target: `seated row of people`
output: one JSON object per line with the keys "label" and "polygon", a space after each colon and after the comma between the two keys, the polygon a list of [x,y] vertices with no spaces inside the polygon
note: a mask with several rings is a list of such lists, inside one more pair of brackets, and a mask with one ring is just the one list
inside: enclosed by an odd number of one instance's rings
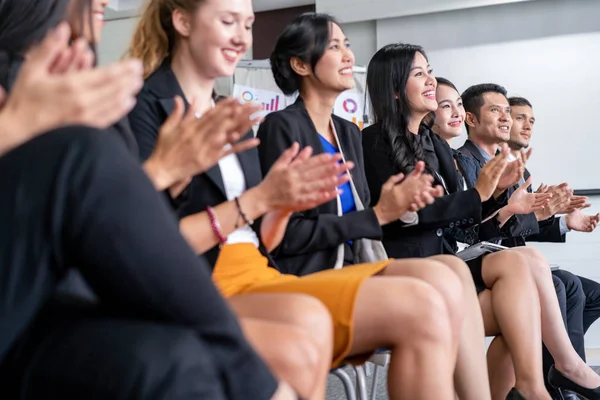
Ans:
{"label": "seated row of people", "polygon": [[[465,263],[455,256],[457,241],[502,240],[536,233],[521,228],[521,216],[537,212],[541,217],[563,186],[528,193],[522,184],[528,153],[517,151],[518,159],[509,163],[509,148],[495,151],[512,128],[507,93],[475,85],[462,95],[466,110],[451,122],[466,122],[471,138],[496,136],[483,163],[470,162],[471,170],[460,169],[465,153],[453,153],[446,142],[421,123],[433,112],[442,123],[443,96],[421,47],[402,45],[386,46],[375,55],[368,68],[368,84],[377,122],[361,134],[356,126],[330,114],[338,94],[352,87],[354,58],[345,35],[332,16],[305,14],[290,24],[280,36],[271,58],[274,79],[284,93],[300,92],[297,103],[264,119],[255,140],[249,130],[258,108],[213,96],[215,78],[232,75],[239,60],[251,44],[253,15],[251,1],[149,1],[134,35],[129,55],[142,61],[143,72],[135,62],[94,69],[87,43],[97,45],[103,25],[91,16],[107,4],[100,0],[81,8],[78,1],[57,0],[50,9],[30,14],[29,22],[0,31],[0,49],[4,54],[2,85],[11,91],[3,112],[11,130],[26,143],[8,142],[0,164],[7,187],[5,212],[13,217],[3,237],[3,264],[8,276],[3,318],[12,329],[2,342],[0,379],[20,397],[153,398],[291,398],[324,399],[327,370],[347,362],[363,362],[377,348],[392,350],[388,394],[393,399],[477,399],[507,398],[546,399],[540,339],[554,358],[549,382],[558,389],[570,389],[591,399],[600,398],[600,379],[576,352],[565,329],[548,264],[539,252],[520,246]],[[25,104],[11,99],[57,89],[61,83],[89,102],[79,102],[72,117],[68,109],[55,109],[29,131],[36,134],[73,123],[99,127],[102,133],[83,128],[62,128],[29,141]],[[593,229],[598,218],[580,216],[585,202],[563,194],[564,211],[573,206],[567,227]],[[71,267],[80,271],[98,300],[81,299],[80,282],[57,294],[56,287]],[[38,0],[5,0],[7,17],[25,4],[37,7]],[[490,380],[484,350],[484,335],[496,336],[490,351]],[[44,145],[46,155],[31,169],[23,166]],[[34,195],[40,203],[25,204],[29,218],[17,210]],[[72,34],[64,27],[51,31],[60,20],[68,20]],[[12,239],[8,232],[18,227],[24,233]],[[87,83],[102,75],[102,85]],[[134,165],[139,153],[143,169]],[[92,114],[105,116],[101,125]],[[179,218],[178,234],[172,212]],[[209,273],[218,291],[206,280]],[[47,106],[39,95],[36,104]]]}

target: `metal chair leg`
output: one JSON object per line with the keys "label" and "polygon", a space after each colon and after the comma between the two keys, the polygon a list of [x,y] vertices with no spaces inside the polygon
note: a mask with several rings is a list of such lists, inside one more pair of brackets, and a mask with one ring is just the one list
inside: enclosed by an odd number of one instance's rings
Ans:
{"label": "metal chair leg", "polygon": [[350,377],[346,371],[340,368],[331,371],[331,373],[337,377],[342,383],[346,392],[347,400],[358,400],[357,397],[355,386]]}
{"label": "metal chair leg", "polygon": [[374,364],[374,373],[373,378],[371,391],[371,395],[370,399],[372,400],[376,400],[377,390],[378,380],[380,371],[382,367],[376,364]]}
{"label": "metal chair leg", "polygon": [[355,371],[356,371],[357,393],[359,400],[368,400],[368,393],[367,384],[366,373],[365,369],[363,365],[354,366]]}

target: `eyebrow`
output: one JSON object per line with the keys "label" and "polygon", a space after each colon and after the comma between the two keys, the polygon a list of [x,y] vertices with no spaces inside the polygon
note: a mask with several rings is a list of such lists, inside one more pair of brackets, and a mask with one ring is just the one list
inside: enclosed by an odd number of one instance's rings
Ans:
{"label": "eyebrow", "polygon": [[491,106],[490,104],[488,108],[496,107],[501,108],[506,108],[510,109],[511,108],[510,105],[506,104],[507,105],[496,104],[492,104]]}
{"label": "eyebrow", "polygon": [[[415,66],[417,67],[412,67],[410,71],[411,72],[416,69],[419,69],[424,70],[424,68],[420,66]],[[430,64],[428,64],[427,67],[427,69],[430,69],[431,68]]]}
{"label": "eyebrow", "polygon": [[[335,42],[339,43],[340,41],[341,40],[336,38],[334,39],[330,39],[330,42]],[[344,42],[349,41],[349,40],[346,36],[343,40]]]}

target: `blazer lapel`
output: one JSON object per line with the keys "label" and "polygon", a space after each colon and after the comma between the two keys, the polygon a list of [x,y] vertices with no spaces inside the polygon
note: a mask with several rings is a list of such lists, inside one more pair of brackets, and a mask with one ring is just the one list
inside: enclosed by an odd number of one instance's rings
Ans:
{"label": "blazer lapel", "polygon": [[433,133],[430,133],[431,138],[433,143],[436,155],[438,159],[440,171],[439,171],[445,182],[447,189],[451,194],[459,190],[456,168],[450,147]]}
{"label": "blazer lapel", "polygon": [[[242,168],[244,175],[247,189],[257,186],[262,180],[259,157],[258,152],[256,148],[254,148],[241,153],[237,154],[238,159]],[[254,137],[253,131],[251,131],[239,140],[241,141],[246,140]]]}
{"label": "blazer lapel", "polygon": [[464,147],[468,149],[471,154],[478,162],[481,168],[485,165],[485,161],[482,156],[478,148],[469,140],[467,140],[464,145]]}
{"label": "blazer lapel", "polygon": [[[171,114],[175,107],[174,96],[180,96],[184,101],[186,109],[190,106],[170,66],[170,60],[166,60],[151,77],[152,83],[151,89],[159,98],[159,103],[167,115]],[[204,173],[209,179],[220,191],[226,198],[226,193],[221,171],[218,164],[213,167]]]}

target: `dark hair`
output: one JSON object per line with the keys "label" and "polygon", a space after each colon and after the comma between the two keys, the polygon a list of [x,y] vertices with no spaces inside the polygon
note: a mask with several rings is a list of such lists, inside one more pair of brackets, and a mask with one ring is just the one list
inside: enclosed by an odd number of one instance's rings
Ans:
{"label": "dark hair", "polygon": [[412,169],[418,160],[424,160],[424,151],[417,135],[409,132],[408,126],[411,113],[406,92],[406,86],[415,56],[420,53],[427,58],[422,47],[408,44],[390,44],[377,51],[370,61],[367,70],[367,88],[372,106],[374,122],[381,124],[381,130],[383,134],[390,142],[394,162],[401,172],[407,172]]}
{"label": "dark hair", "polygon": [[[484,103],[483,95],[487,93],[497,93],[507,97],[507,92],[505,88],[499,85],[490,83],[485,83],[472,86],[465,90],[461,95],[465,111],[474,114],[478,118],[480,118],[480,110]],[[468,135],[469,132],[469,126],[465,123]]]}
{"label": "dark hair", "polygon": [[[0,22],[0,85],[9,91],[18,72],[24,56],[29,49],[43,40],[46,35],[68,17],[67,12],[71,0],[0,0],[0,14],[2,18]],[[75,11],[80,17],[80,23],[82,27],[84,18],[88,17],[91,25],[92,21],[92,0],[77,0]],[[94,50],[93,43],[90,44]]]}
{"label": "dark hair", "polygon": [[0,0],[0,14],[2,17],[0,20],[0,51],[15,55],[23,55],[29,50],[31,46],[41,41],[51,29],[55,28],[58,24],[66,18],[67,14],[67,10],[70,0]]}
{"label": "dark hair", "polygon": [[519,106],[529,106],[527,107],[533,108],[531,103],[525,98],[521,97],[509,97],[508,99],[510,107]]}
{"label": "dark hair", "polygon": [[[447,86],[459,92],[455,85],[449,80],[445,78],[441,77],[436,77],[437,83],[437,87],[438,87],[442,85]],[[435,112],[431,112],[425,116],[423,120],[423,124],[430,128],[434,125],[435,121]]]}
{"label": "dark hair", "polygon": [[290,61],[294,56],[306,63],[310,63],[313,74],[319,60],[321,59],[329,44],[331,33],[331,24],[340,25],[331,15],[320,13],[305,13],[295,18],[291,23],[287,25],[279,36],[270,58],[272,72],[277,86],[286,94],[291,94],[301,89],[301,77],[291,68]]}
{"label": "dark hair", "polygon": [[436,77],[437,82],[437,86],[444,85],[452,88],[458,92],[459,92],[455,85],[449,80],[445,78],[441,77]]}

